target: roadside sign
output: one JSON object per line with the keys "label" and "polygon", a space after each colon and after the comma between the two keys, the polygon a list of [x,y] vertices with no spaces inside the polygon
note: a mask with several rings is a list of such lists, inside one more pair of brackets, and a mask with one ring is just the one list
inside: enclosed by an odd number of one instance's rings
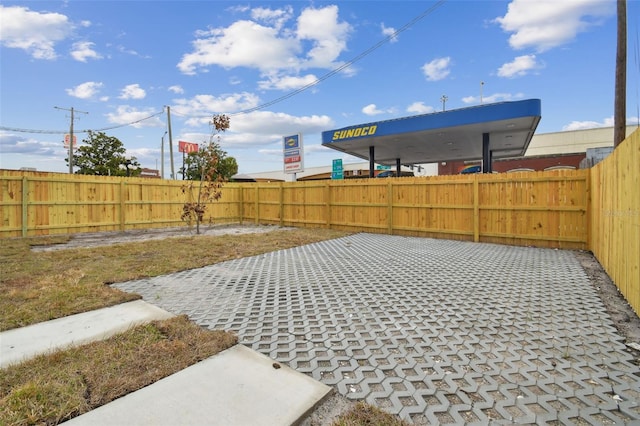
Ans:
{"label": "roadside sign", "polygon": [[192,143],[181,141],[179,141],[179,152],[185,153],[189,153],[198,152],[199,150],[199,145],[196,143]]}
{"label": "roadside sign", "polygon": [[332,163],[332,170],[331,179],[344,179],[343,164],[342,159],[334,159]]}
{"label": "roadside sign", "polygon": [[300,134],[283,137],[283,155],[284,173],[295,173],[304,171],[304,163],[303,152],[302,135]]}
{"label": "roadside sign", "polygon": [[[70,138],[70,134],[65,134],[64,139],[64,147],[68,149],[69,147]],[[77,137],[75,134],[73,137],[73,147],[74,149],[77,148]]]}

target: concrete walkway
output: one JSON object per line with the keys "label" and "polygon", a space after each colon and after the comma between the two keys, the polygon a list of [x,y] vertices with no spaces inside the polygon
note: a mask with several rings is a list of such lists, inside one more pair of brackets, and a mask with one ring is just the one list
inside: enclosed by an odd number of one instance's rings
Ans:
{"label": "concrete walkway", "polygon": [[146,302],[138,300],[85,313],[70,316],[7,331],[0,333],[0,369],[7,366],[44,353],[74,345],[78,345],[106,338],[126,330],[134,326],[154,320],[160,320],[170,318],[172,314]]}
{"label": "concrete walkway", "polygon": [[569,251],[368,234],[355,235],[164,276],[118,284],[117,288],[134,293],[174,314],[186,314],[199,325],[236,332],[241,343],[326,384],[352,400],[364,400],[416,424],[638,424],[640,420],[640,369],[625,347],[604,306],[576,257]]}
{"label": "concrete walkway", "polygon": [[[233,426],[266,424],[287,426],[300,421],[331,392],[331,388],[302,373],[296,371],[242,345],[237,345],[144,388],[71,420],[66,424],[83,425],[209,425]],[[0,360],[3,368],[40,354],[109,337],[141,323],[169,318],[174,315],[143,301],[134,301],[111,307],[71,316],[0,333]]]}

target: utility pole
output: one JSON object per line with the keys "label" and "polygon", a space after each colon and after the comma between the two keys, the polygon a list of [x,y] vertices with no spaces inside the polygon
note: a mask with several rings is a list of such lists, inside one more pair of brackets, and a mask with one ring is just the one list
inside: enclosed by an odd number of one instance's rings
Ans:
{"label": "utility pole", "polygon": [[617,0],[617,43],[615,73],[614,117],[614,149],[623,142],[626,136],[626,78],[627,56],[627,13],[626,0]]}
{"label": "utility pole", "polygon": [[171,123],[170,110],[170,106],[167,106],[167,116],[169,143],[170,160],[171,172],[171,179],[175,179],[174,160],[173,153],[172,136]]}
{"label": "utility pole", "polygon": [[54,106],[55,109],[70,111],[70,128],[69,135],[70,133],[69,142],[69,149],[68,153],[69,159],[69,174],[73,174],[73,156],[74,134],[74,112],[85,113],[83,114],[88,114],[88,112],[82,111],[78,111],[71,107],[70,109],[62,108]]}
{"label": "utility pole", "polygon": [[480,84],[480,104],[483,104],[483,91],[484,81],[481,81]]}

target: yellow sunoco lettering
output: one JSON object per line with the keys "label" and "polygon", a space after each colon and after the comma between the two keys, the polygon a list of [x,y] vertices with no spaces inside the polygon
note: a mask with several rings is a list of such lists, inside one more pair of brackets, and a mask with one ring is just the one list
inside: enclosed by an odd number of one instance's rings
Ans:
{"label": "yellow sunoco lettering", "polygon": [[339,140],[349,138],[366,136],[375,134],[377,130],[377,125],[373,125],[371,126],[366,126],[344,130],[335,131],[332,140]]}

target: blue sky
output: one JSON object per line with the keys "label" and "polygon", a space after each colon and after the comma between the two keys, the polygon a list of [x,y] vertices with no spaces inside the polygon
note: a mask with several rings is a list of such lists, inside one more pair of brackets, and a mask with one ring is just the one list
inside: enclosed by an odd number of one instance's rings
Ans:
{"label": "blue sky", "polygon": [[[321,146],[321,131],[352,125],[438,111],[444,107],[448,110],[486,103],[534,98],[542,99],[542,117],[537,133],[612,126],[616,37],[616,1],[557,0],[547,1],[273,1],[269,2],[183,1],[3,1],[0,7],[0,168],[34,167],[42,171],[68,172],[62,140],[70,122],[69,112],[54,107],[76,109],[75,131],[109,129],[104,132],[121,140],[129,153],[145,167],[160,169],[162,137],[167,128],[166,106],[170,107],[176,171],[182,161],[177,148],[178,141],[201,143],[210,140],[209,118],[215,113],[230,114],[232,127],[221,139],[221,147],[237,160],[241,173],[283,170],[282,136],[302,133],[306,167],[329,166],[336,157],[346,162],[360,160]],[[637,124],[640,71],[638,63],[638,23],[640,1],[628,0],[627,122]],[[168,136],[165,136],[165,176],[169,175]],[[87,133],[76,133],[80,141]]]}

